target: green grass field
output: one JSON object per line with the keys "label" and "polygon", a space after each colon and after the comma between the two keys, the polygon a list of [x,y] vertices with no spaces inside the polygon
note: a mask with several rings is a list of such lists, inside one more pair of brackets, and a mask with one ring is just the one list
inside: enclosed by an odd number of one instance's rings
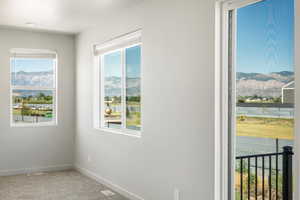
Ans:
{"label": "green grass field", "polygon": [[248,117],[242,116],[244,117],[237,117],[237,135],[240,136],[262,137],[266,138],[283,139],[287,139],[292,140],[294,137],[294,120],[292,119],[272,118],[252,117]]}
{"label": "green grass field", "polygon": [[127,126],[135,126],[139,127],[141,124],[141,114],[138,112],[130,112],[129,116],[127,118]]}
{"label": "green grass field", "polygon": [[[48,113],[53,111],[51,110],[42,110],[36,111],[38,110],[31,110],[33,111],[29,111],[33,114],[46,115]],[[13,109],[13,115],[21,115],[21,109]]]}

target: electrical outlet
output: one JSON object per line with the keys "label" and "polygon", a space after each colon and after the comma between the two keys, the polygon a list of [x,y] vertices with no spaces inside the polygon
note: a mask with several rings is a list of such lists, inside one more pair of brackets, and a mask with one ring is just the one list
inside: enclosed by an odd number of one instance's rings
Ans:
{"label": "electrical outlet", "polygon": [[180,200],[180,193],[179,189],[175,188],[174,191],[174,200]]}

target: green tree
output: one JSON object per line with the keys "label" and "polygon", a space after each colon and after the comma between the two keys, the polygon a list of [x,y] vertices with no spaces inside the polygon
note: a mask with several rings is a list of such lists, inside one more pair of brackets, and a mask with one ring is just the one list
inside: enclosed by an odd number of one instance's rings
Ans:
{"label": "green tree", "polygon": [[25,102],[23,100],[22,105],[21,111],[22,121],[24,121],[24,116],[30,116],[32,112],[30,107],[26,106]]}

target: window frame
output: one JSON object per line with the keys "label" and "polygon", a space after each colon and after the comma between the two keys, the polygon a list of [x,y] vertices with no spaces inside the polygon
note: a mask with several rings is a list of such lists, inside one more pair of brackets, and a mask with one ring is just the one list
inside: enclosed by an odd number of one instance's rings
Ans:
{"label": "window frame", "polygon": [[[10,65],[9,63],[10,69],[10,74],[9,78],[10,88],[10,127],[30,127],[28,128],[38,127],[57,126],[58,124],[58,113],[57,111],[58,105],[58,57],[57,52],[48,50],[23,49],[21,49],[22,53],[23,56],[14,56],[14,53],[11,53],[10,58]],[[13,117],[13,92],[14,90],[18,90],[43,91],[52,91],[53,97],[53,106],[52,104],[53,110],[53,114],[52,121],[47,122],[29,123],[15,123]],[[13,66],[12,64],[14,59],[52,59],[53,61],[53,86],[51,87],[27,86],[14,86],[12,83],[12,74]],[[49,53],[55,56],[52,57],[54,58],[47,57]],[[47,56],[43,57],[40,56],[44,54]],[[33,53],[38,53],[39,55],[34,56],[36,55]],[[28,51],[28,53],[24,53],[24,51]],[[17,50],[12,50],[15,51],[19,51]],[[44,53],[47,52],[47,54]]]}
{"label": "window frame", "polygon": [[[127,120],[126,111],[126,49],[137,46],[141,46],[140,47],[142,51],[142,41],[134,42],[126,45],[126,34],[123,41],[122,37],[121,38],[117,38],[118,42],[117,47],[113,49],[109,48],[107,51],[103,51],[99,54],[94,53],[94,66],[95,64],[94,74],[94,129],[112,133],[136,137],[140,137],[143,130],[142,121],[142,116],[141,119],[141,125],[140,130],[131,130],[126,127],[126,118]],[[104,96],[104,86],[105,88],[104,81],[104,75],[103,73],[104,69],[103,56],[114,53],[119,51],[121,55],[121,100],[121,108],[122,106],[121,119],[122,123],[120,128],[105,127],[104,122],[103,110],[105,109]],[[140,83],[140,94],[142,97],[142,80]],[[141,61],[140,74],[142,78],[142,63]],[[142,99],[140,102],[141,112],[142,114]],[[124,42],[125,45],[121,45]],[[142,60],[142,54],[141,57]]]}
{"label": "window frame", "polygon": [[[235,70],[235,63],[230,63],[233,65],[230,70],[229,64],[235,57],[235,41],[229,44],[229,12],[232,12],[232,22],[231,26],[232,36],[236,27],[235,19],[236,9],[259,2],[264,0],[221,0],[216,3],[216,27],[215,25],[216,30],[215,34],[216,38],[215,51],[215,81],[216,85],[215,90],[215,115],[218,116],[215,120],[215,163],[216,163],[214,171],[216,184],[214,189],[215,191],[215,200],[234,200],[235,195],[233,179],[235,164],[235,159],[231,159],[234,154],[234,138],[229,132],[229,128],[235,128],[231,126],[233,122],[229,120],[229,113],[232,113],[232,108],[229,104],[230,98],[234,98],[229,94],[229,88],[233,86],[229,84],[229,77],[233,75],[231,70]],[[230,44],[231,46],[233,51],[229,53]],[[229,56],[231,53],[231,59]]]}

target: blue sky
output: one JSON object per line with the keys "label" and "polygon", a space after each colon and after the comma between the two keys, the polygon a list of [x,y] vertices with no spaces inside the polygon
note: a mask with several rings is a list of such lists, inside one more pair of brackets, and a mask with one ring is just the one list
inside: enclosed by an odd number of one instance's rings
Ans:
{"label": "blue sky", "polygon": [[53,71],[53,60],[51,59],[23,59],[19,58],[11,61],[12,63],[13,69],[12,67],[13,72],[25,71],[26,72],[40,72],[49,71]]}
{"label": "blue sky", "polygon": [[133,47],[126,49],[126,72],[127,78],[135,78],[140,77],[141,63],[141,48],[140,46],[137,46]]}
{"label": "blue sky", "polygon": [[237,72],[247,72],[266,73],[282,71],[294,71],[294,0],[267,0],[245,7],[238,9],[237,16]]}
{"label": "blue sky", "polygon": [[121,77],[122,70],[121,67],[121,52],[119,51],[117,52],[113,52],[115,53],[108,54],[104,56],[104,71],[105,77],[110,77],[114,76],[117,77]]}
{"label": "blue sky", "polygon": [[[135,78],[140,77],[141,54],[141,47],[139,46],[136,46],[126,49],[126,71],[127,77],[131,78]],[[113,52],[115,53],[108,54],[104,56],[105,75],[106,77],[115,76],[120,77],[121,75],[121,53],[119,52]]]}

